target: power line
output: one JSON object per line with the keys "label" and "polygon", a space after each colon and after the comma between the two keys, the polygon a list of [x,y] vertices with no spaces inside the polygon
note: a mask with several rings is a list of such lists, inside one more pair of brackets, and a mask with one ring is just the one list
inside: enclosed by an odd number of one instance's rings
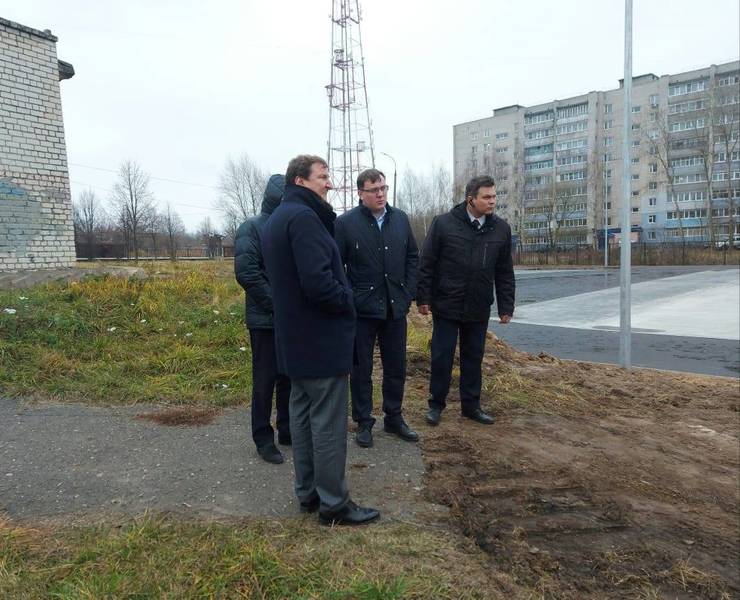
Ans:
{"label": "power line", "polygon": [[[201,187],[218,190],[221,189],[216,186],[205,184],[172,179],[153,176],[148,177],[153,180],[192,186]],[[119,174],[118,170],[75,163],[69,163],[69,165],[94,170]]]}
{"label": "power line", "polygon": [[[79,185],[81,185],[105,191],[110,193],[114,193],[113,189],[91,184],[86,182],[82,182],[77,180],[70,180],[70,182]],[[218,212],[214,207],[210,207],[201,205],[195,205],[184,203],[177,201],[176,205],[180,207],[196,208],[202,210],[211,210]],[[207,213],[200,213],[205,215]]]}

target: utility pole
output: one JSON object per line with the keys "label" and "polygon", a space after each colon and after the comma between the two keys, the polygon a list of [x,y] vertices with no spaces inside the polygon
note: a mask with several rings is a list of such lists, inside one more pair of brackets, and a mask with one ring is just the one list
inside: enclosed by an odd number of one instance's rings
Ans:
{"label": "utility pole", "polygon": [[625,0],[624,74],[624,103],[622,155],[623,161],[622,172],[621,241],[620,264],[620,364],[627,369],[631,368],[631,120],[632,66],[632,0]]}
{"label": "utility pole", "polygon": [[356,178],[362,170],[375,166],[374,147],[365,77],[365,68],[360,25],[361,17],[359,0],[332,0],[332,32],[331,83],[325,87],[329,101],[329,136],[327,144],[327,159],[334,188],[329,195],[329,200],[336,210],[342,212],[348,210],[354,202]]}
{"label": "utility pole", "polygon": [[396,199],[396,191],[397,169],[396,162],[394,158],[390,155],[384,152],[379,152],[392,160],[394,166],[393,181],[393,206],[397,208]]}
{"label": "utility pole", "polygon": [[603,173],[604,197],[603,201],[604,213],[603,217],[604,237],[604,266],[608,267],[609,263],[608,232],[608,184],[606,174],[607,176],[607,170],[604,166]]}

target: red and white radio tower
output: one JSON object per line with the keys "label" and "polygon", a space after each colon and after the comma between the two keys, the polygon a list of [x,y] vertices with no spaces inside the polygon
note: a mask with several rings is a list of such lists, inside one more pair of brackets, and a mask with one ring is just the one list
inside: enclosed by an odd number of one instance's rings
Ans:
{"label": "red and white radio tower", "polygon": [[345,211],[352,207],[356,196],[355,187],[356,178],[361,171],[374,166],[374,149],[365,75],[365,68],[360,26],[361,17],[359,0],[332,0],[332,47],[331,82],[326,88],[329,101],[329,115],[328,162],[334,188],[328,197],[336,211]]}

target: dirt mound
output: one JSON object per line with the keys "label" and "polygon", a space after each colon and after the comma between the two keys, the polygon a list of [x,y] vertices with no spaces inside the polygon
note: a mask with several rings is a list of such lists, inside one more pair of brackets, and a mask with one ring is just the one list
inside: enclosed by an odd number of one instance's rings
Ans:
{"label": "dirt mound", "polygon": [[[740,443],[737,380],[643,370],[625,371],[618,367],[566,361],[519,352],[492,338],[484,364],[488,376],[503,374],[483,397],[483,405],[496,410],[498,422],[491,428],[462,419],[453,405],[448,407],[440,427],[424,432],[423,449],[427,464],[426,493],[430,500],[450,506],[450,522],[487,553],[493,566],[492,587],[506,597],[531,594],[551,598],[731,598],[740,594]],[[511,408],[503,396],[506,387],[514,394],[536,390],[539,395],[524,407]],[[428,377],[417,361],[411,389],[422,387],[416,378]]]}

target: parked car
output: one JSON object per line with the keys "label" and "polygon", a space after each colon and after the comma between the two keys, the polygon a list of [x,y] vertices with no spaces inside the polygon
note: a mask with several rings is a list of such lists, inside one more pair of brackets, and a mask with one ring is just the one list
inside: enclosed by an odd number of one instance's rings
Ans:
{"label": "parked car", "polygon": [[[716,248],[720,249],[730,248],[730,241],[729,237],[724,237],[717,240],[716,243]],[[732,243],[732,247],[735,249],[740,249],[740,233],[733,234]]]}

